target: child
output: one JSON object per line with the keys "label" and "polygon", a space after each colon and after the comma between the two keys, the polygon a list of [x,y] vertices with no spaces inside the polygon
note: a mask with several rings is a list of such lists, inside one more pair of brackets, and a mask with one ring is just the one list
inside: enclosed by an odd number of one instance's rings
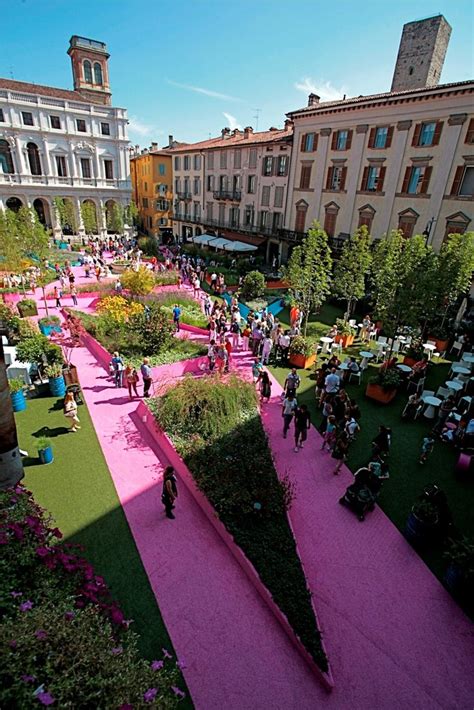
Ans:
{"label": "child", "polygon": [[328,451],[331,451],[334,446],[336,439],[336,435],[337,431],[336,426],[336,417],[333,415],[329,415],[327,421],[327,423],[325,431],[323,435],[323,442],[321,448],[322,451],[324,451],[327,444]]}
{"label": "child", "polygon": [[433,451],[435,440],[434,435],[430,434],[424,438],[422,444],[422,448],[420,457],[419,462],[420,464],[424,464],[427,459],[429,454]]}
{"label": "child", "polygon": [[258,358],[257,358],[252,365],[252,373],[254,385],[258,383],[261,377],[261,375],[263,371],[263,366]]}

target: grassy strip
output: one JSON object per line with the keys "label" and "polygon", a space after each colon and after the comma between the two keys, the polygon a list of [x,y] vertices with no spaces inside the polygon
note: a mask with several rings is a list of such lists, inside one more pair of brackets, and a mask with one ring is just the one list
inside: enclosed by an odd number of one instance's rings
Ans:
{"label": "grassy strip", "polygon": [[291,498],[291,491],[288,485],[279,481],[258,411],[254,387],[233,376],[225,384],[211,376],[198,379],[187,377],[162,397],[150,401],[150,406],[159,424],[170,435],[177,450],[190,469],[198,485],[214,507],[220,518],[256,569],[262,581],[317,664],[325,672],[328,668],[311,603],[310,595],[288,523],[286,509]]}

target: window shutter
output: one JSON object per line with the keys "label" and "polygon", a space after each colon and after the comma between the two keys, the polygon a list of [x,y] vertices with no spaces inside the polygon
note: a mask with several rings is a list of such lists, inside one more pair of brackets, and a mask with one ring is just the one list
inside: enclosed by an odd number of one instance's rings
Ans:
{"label": "window shutter", "polygon": [[393,137],[394,129],[394,127],[393,126],[389,126],[387,133],[386,146],[384,147],[388,148],[391,146]]}
{"label": "window shutter", "polygon": [[425,169],[422,181],[420,192],[420,194],[425,194],[428,192],[428,188],[432,171],[432,167],[428,165]]}
{"label": "window shutter", "polygon": [[329,167],[328,170],[326,186],[326,189],[331,189],[332,183],[333,172],[334,168],[333,167]]}
{"label": "window shutter", "polygon": [[349,129],[348,133],[346,145],[346,150],[349,150],[351,147],[352,141],[352,137],[353,131]]}
{"label": "window shutter", "polygon": [[383,187],[386,169],[383,165],[380,169],[377,184],[377,192],[381,192],[383,191]]}
{"label": "window shutter", "polygon": [[319,134],[315,132],[314,137],[313,151],[316,151],[318,146],[318,144]]}
{"label": "window shutter", "polygon": [[332,135],[332,139],[331,148],[332,150],[336,150],[337,146],[337,141],[338,133],[336,130]]}
{"label": "window shutter", "polygon": [[412,168],[411,167],[407,167],[405,171],[404,179],[403,180],[401,192],[405,194],[407,193]]}
{"label": "window shutter", "polygon": [[365,166],[363,171],[363,175],[361,185],[361,191],[367,191],[367,186],[369,170],[369,166]]}
{"label": "window shutter", "polygon": [[440,141],[440,138],[443,126],[443,121],[438,121],[436,124],[432,145],[438,145]]}
{"label": "window shutter", "polygon": [[453,182],[451,191],[450,195],[458,195],[461,185],[464,172],[464,164],[456,168],[455,176]]}
{"label": "window shutter", "polygon": [[473,144],[474,142],[474,118],[472,118],[469,123],[466,135],[465,142],[467,144]]}
{"label": "window shutter", "polygon": [[300,150],[301,152],[305,152],[306,134],[302,134],[301,139],[301,143]]}
{"label": "window shutter", "polygon": [[346,179],[347,173],[347,167],[343,167],[341,173],[341,175],[340,186],[339,188],[342,192],[345,188]]}
{"label": "window shutter", "polygon": [[368,145],[369,148],[374,148],[375,143],[376,127],[372,127],[370,131]]}
{"label": "window shutter", "polygon": [[305,231],[306,209],[297,208],[296,214],[295,225],[295,231],[301,233]]}
{"label": "window shutter", "polygon": [[265,174],[265,170],[266,164],[265,156],[262,160],[262,176],[266,175]]}
{"label": "window shutter", "polygon": [[279,166],[279,161],[278,157],[274,157],[273,159],[272,166],[272,175],[277,176],[278,176]]}
{"label": "window shutter", "polygon": [[413,136],[412,142],[412,146],[418,146],[419,144],[422,126],[422,125],[423,124],[420,123],[416,124]]}

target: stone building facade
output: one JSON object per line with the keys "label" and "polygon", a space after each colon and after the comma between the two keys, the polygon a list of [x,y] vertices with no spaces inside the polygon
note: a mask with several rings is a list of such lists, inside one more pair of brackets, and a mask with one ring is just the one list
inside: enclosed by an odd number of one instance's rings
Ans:
{"label": "stone building facade", "polygon": [[132,197],[138,209],[140,230],[148,235],[161,239],[172,235],[173,187],[173,170],[171,153],[164,149],[159,151],[157,143],[152,143],[150,148],[139,151],[137,146],[131,154],[130,166],[132,189]]}

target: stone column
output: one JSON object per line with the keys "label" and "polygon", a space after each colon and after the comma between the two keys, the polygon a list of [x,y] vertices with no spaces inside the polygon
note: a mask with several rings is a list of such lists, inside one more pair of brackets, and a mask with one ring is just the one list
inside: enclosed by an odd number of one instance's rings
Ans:
{"label": "stone column", "polygon": [[78,236],[82,238],[85,237],[85,233],[84,224],[82,219],[81,208],[81,200],[78,198],[71,198],[75,207],[76,211],[76,215],[78,227]]}
{"label": "stone column", "polygon": [[62,229],[59,218],[57,210],[54,203],[54,201],[52,198],[50,206],[51,221],[52,219],[53,235],[54,239],[60,239],[62,235]]}
{"label": "stone column", "polygon": [[400,183],[402,170],[404,163],[409,130],[412,124],[412,120],[404,120],[398,122],[391,151],[392,159],[390,164],[390,168],[387,172],[384,188],[385,195],[383,199],[383,205],[382,212],[380,216],[380,225],[377,231],[380,234],[388,233],[390,228],[391,223],[394,217],[393,212],[396,192]]}
{"label": "stone column", "polygon": [[361,165],[364,152],[367,130],[368,132],[368,124],[360,124],[356,126],[355,137],[352,148],[350,163],[351,167],[348,171],[348,178],[345,188],[347,193],[344,207],[342,211],[342,224],[338,230],[350,235],[353,216],[354,207],[356,199],[356,194],[360,181]]}
{"label": "stone column", "polygon": [[107,236],[106,214],[105,213],[105,203],[103,199],[99,199],[98,212],[98,224],[99,234],[101,238],[106,238]]}
{"label": "stone column", "polygon": [[16,157],[17,169],[18,173],[22,176],[26,176],[27,174],[25,165],[24,160],[23,151],[21,143],[19,136],[14,137]]}
{"label": "stone column", "polygon": [[43,171],[43,175],[49,180],[53,175],[51,165],[48,148],[47,144],[47,140],[43,137],[41,139],[43,151],[43,163],[42,167]]}

